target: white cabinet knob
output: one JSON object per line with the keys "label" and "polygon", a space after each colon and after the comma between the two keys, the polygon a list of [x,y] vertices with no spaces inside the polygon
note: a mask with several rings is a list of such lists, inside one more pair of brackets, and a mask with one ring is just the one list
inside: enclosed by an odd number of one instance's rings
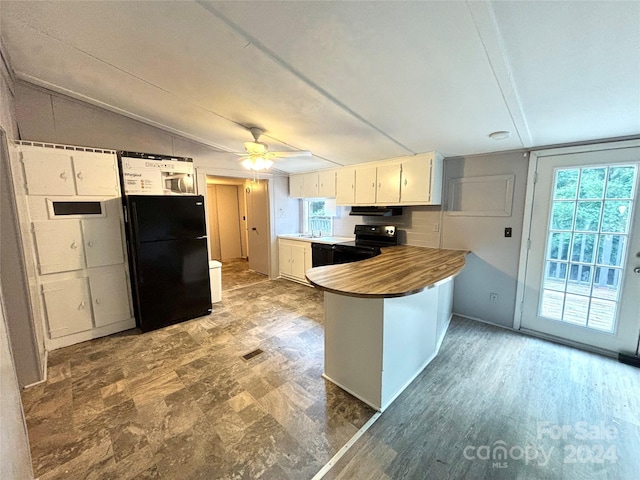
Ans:
{"label": "white cabinet knob", "polygon": [[61,174],[59,175],[61,179],[65,180],[67,179],[67,175],[66,172],[61,172],[63,173],[59,173]]}
{"label": "white cabinet knob", "polygon": [[78,172],[76,176],[77,176],[77,178],[81,180],[83,179],[83,175],[82,172]]}
{"label": "white cabinet knob", "polygon": [[79,304],[78,309],[81,310],[85,308],[85,306],[86,306],[84,301],[83,301]]}
{"label": "white cabinet knob", "polygon": [[88,241],[87,245],[90,247],[93,247],[94,245],[92,241],[90,241],[92,240]]}
{"label": "white cabinet knob", "polygon": [[378,188],[381,188],[381,183],[379,183],[378,186]]}
{"label": "white cabinet knob", "polygon": [[98,305],[100,305],[100,301],[97,297],[95,300],[95,303]]}
{"label": "white cabinet knob", "polygon": [[404,182],[405,187],[407,184],[407,180],[405,177]]}
{"label": "white cabinet knob", "polygon": [[70,246],[71,249],[77,249],[77,245],[75,241],[73,241]]}

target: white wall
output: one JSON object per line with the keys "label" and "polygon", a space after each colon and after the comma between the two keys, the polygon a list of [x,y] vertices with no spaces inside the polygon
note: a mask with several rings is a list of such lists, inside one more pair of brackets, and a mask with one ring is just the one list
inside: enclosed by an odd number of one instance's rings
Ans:
{"label": "white wall", "polygon": [[[19,388],[14,361],[12,354],[5,310],[5,275],[16,273],[13,269],[15,265],[8,266],[4,257],[1,266],[3,275],[0,279],[0,418],[0,478],[10,480],[26,479],[33,478],[28,440],[21,403]],[[17,125],[14,112],[13,98],[13,82],[5,63],[5,58],[0,44],[0,126],[9,138],[15,138],[17,134]],[[24,279],[15,274],[12,280],[11,290],[13,296],[17,291],[18,297],[25,297],[27,290]],[[1,219],[3,231],[8,228],[14,231],[17,220],[3,208]],[[37,354],[37,348],[25,344],[23,354],[33,359]],[[5,177],[6,164],[2,163],[2,170]],[[3,197],[3,207],[6,205]],[[27,325],[29,331],[31,326]]]}

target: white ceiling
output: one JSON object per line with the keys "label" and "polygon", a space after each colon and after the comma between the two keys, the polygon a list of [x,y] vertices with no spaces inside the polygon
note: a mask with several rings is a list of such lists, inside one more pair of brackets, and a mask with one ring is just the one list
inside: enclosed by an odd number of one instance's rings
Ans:
{"label": "white ceiling", "polygon": [[[17,77],[182,135],[224,151],[238,151],[252,136],[243,126],[260,126],[271,150],[312,150],[314,158],[281,159],[276,167],[286,172],[298,172],[435,150],[452,156],[640,134],[640,2],[572,2],[480,1],[360,2],[332,1],[132,2],[0,1],[0,35]],[[507,129],[513,136],[503,141],[491,140],[488,133]]]}

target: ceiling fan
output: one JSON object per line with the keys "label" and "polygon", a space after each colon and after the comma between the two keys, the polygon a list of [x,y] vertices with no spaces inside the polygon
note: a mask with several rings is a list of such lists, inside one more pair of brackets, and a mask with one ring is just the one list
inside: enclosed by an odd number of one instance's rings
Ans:
{"label": "ceiling fan", "polygon": [[247,169],[256,171],[265,170],[271,167],[274,159],[282,158],[301,157],[309,157],[313,154],[309,151],[296,150],[294,151],[278,151],[270,152],[267,144],[258,140],[264,132],[261,128],[255,127],[248,128],[252,135],[255,141],[244,142],[246,153],[239,153],[240,156],[245,157],[241,164]]}

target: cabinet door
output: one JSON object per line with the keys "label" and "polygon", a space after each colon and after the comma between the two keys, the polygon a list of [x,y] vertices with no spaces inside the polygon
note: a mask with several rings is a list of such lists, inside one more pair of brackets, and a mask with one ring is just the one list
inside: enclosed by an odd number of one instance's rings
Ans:
{"label": "cabinet door", "polygon": [[76,186],[78,195],[90,195],[117,196],[119,192],[115,156],[108,154],[102,154],[86,152],[73,152],[73,164]]}
{"label": "cabinet door", "polygon": [[331,198],[336,196],[336,170],[330,170],[328,171],[322,171],[318,172],[318,196],[320,197]]}
{"label": "cabinet door", "polygon": [[383,204],[398,203],[400,200],[400,185],[401,167],[400,163],[395,165],[381,166],[377,167],[377,178],[376,201],[379,204]]}
{"label": "cabinet door", "polygon": [[421,202],[427,204],[431,202],[432,168],[433,161],[432,157],[416,157],[402,162],[401,202]]}
{"label": "cabinet door", "polygon": [[109,218],[105,219],[92,219],[82,220],[82,227],[84,242],[84,249],[86,257],[86,263],[89,268],[100,266],[119,264],[124,263],[123,250],[123,244],[120,225],[118,221]]}
{"label": "cabinet door", "polygon": [[126,320],[131,318],[131,312],[129,300],[128,287],[124,270],[116,270],[118,271],[100,274],[93,274],[89,277],[93,314],[96,328]]}
{"label": "cabinet door", "polygon": [[355,174],[355,204],[372,205],[376,203],[376,167],[357,167]]}
{"label": "cabinet door", "polygon": [[86,278],[75,278],[69,280],[61,281],[43,285],[42,287],[50,338],[55,338],[92,329],[91,302]]}
{"label": "cabinet door", "polygon": [[318,174],[314,172],[315,173],[308,173],[303,175],[303,193],[305,198],[313,198],[318,197]]}
{"label": "cabinet door", "polygon": [[279,267],[279,275],[291,275],[291,249],[290,245],[284,244],[281,241],[279,244],[279,253],[278,257]]}
{"label": "cabinet door", "polygon": [[28,195],[75,195],[75,190],[71,160],[70,156],[66,153],[48,149],[43,149],[47,151],[26,151],[22,152],[22,160],[25,172],[27,191]]}
{"label": "cabinet door", "polygon": [[40,273],[45,274],[83,269],[85,265],[82,235],[79,220],[52,220],[41,222],[33,222],[33,229]]}
{"label": "cabinet door", "polygon": [[336,171],[336,205],[352,205],[355,200],[355,168],[341,168]]}
{"label": "cabinet door", "polygon": [[305,280],[305,249],[304,245],[291,245],[291,275],[296,278],[301,280]]}
{"label": "cabinet door", "polygon": [[304,195],[304,175],[291,175],[289,178],[289,196],[293,198],[302,198]]}

